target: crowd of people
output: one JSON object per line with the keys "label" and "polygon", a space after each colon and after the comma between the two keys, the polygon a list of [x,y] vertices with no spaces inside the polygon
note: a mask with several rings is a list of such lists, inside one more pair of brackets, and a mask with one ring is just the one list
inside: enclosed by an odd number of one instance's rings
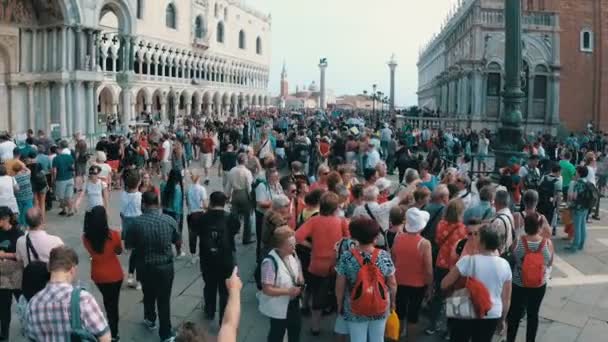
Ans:
{"label": "crowd of people", "polygon": [[[170,316],[175,259],[188,257],[191,264],[199,264],[204,283],[203,308],[206,320],[220,319],[219,341],[236,341],[242,284],[237,274],[237,248],[255,243],[257,296],[260,314],[269,319],[267,342],[299,341],[301,336],[333,333],[338,341],[383,341],[393,311],[400,322],[400,336],[414,342],[421,333],[443,335],[453,341],[490,341],[495,334],[504,333],[508,342],[514,341],[525,312],[527,341],[534,341],[538,327],[538,316],[552,268],[558,222],[565,224],[564,238],[570,241],[567,248],[573,254],[585,248],[587,220],[599,217],[599,204],[608,176],[608,161],[604,155],[603,135],[587,132],[582,138],[570,137],[565,142],[540,134],[524,148],[525,160],[515,158],[491,178],[488,164],[491,133],[397,127],[397,121],[374,127],[344,117],[279,115],[262,112],[224,122],[186,120],[178,126],[135,129],[125,136],[105,135],[92,147],[79,134],[68,140],[53,141],[42,131],[28,133],[24,141],[15,141],[8,133],[0,136],[0,340],[8,340],[13,297],[17,301],[24,335],[33,341],[64,340],[76,336],[82,340],[119,341],[119,307],[122,282],[143,292],[143,324],[151,330],[157,328],[161,341],[201,341],[206,333],[190,321],[173,330]],[[91,259],[91,279],[102,295],[104,312],[90,293],[72,284],[77,277],[78,256],[73,249],[45,231],[48,213],[55,213],[69,218],[82,209],[84,213],[82,242]],[[119,196],[120,229],[110,228],[110,197]],[[336,315],[333,332],[322,331],[322,316]],[[117,255],[128,253],[128,268],[124,271]],[[310,316],[309,333],[302,332],[302,318]],[[219,189],[213,189],[210,178],[221,178]],[[477,170],[469,166],[472,160],[479,162]],[[76,311],[81,319],[69,319]],[[425,326],[418,324],[423,314]]]}

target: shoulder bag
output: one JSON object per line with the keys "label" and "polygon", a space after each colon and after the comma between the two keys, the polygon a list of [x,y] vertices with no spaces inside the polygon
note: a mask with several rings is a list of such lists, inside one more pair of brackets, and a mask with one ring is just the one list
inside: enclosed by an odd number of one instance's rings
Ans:
{"label": "shoulder bag", "polygon": [[[446,299],[446,317],[454,319],[476,319],[477,316],[470,292],[465,284],[464,288],[454,291],[452,295]],[[470,261],[471,273],[470,277],[474,277],[475,269],[475,257],[470,255]],[[468,282],[468,276],[466,281]]]}

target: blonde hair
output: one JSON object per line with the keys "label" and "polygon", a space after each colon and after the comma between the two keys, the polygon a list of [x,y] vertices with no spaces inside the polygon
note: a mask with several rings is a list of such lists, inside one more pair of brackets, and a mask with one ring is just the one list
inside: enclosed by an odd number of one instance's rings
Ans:
{"label": "blonde hair", "polygon": [[281,226],[276,228],[273,233],[271,240],[271,243],[272,247],[277,248],[281,247],[288,239],[294,236],[295,236],[295,232],[288,226],[287,225],[283,225]]}
{"label": "blonde hair", "polygon": [[462,200],[458,198],[451,200],[448,204],[445,213],[444,219],[449,223],[457,223],[461,221],[464,210],[464,204]]}

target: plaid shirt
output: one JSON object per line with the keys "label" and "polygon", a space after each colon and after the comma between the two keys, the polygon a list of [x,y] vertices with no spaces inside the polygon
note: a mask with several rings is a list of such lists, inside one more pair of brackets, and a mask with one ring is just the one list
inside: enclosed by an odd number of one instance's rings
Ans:
{"label": "plaid shirt", "polygon": [[[27,305],[27,309],[25,315],[25,336],[32,341],[43,342],[70,341],[70,303],[73,286],[68,283],[48,283],[46,287],[34,296]],[[109,332],[108,324],[102,311],[91,294],[83,290],[80,295],[80,301],[81,321],[82,327],[95,336],[99,337]]]}
{"label": "plaid shirt", "polygon": [[142,215],[133,219],[132,223],[127,232],[126,243],[129,246],[133,246],[136,258],[139,264],[148,265],[165,265],[173,262],[173,257],[172,244],[176,244],[181,239],[177,229],[177,222],[171,217],[161,213],[159,209],[152,210],[148,209],[144,209]]}

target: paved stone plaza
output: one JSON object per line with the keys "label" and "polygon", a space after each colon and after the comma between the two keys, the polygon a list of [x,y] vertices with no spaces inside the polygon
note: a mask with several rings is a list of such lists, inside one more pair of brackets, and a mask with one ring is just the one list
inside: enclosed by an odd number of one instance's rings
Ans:
{"label": "paved stone plaza", "polygon": [[[582,342],[605,341],[608,334],[608,207],[604,200],[602,212],[603,220],[590,226],[588,242],[584,253],[573,255],[563,251],[564,242],[558,239],[554,240],[558,251],[553,272],[553,280],[542,305],[540,325],[537,342]],[[172,323],[176,326],[185,319],[203,324],[209,328],[210,335],[217,334],[218,322],[209,323],[204,320],[201,305],[203,283],[198,265],[192,266],[188,258],[175,261],[175,279],[172,291]],[[265,341],[269,326],[268,321],[257,311],[256,288],[252,280],[254,265],[255,244],[244,247],[238,244],[238,259],[240,274],[245,284],[242,296],[242,312],[238,340],[242,342],[256,342]],[[89,277],[90,267],[88,255],[81,242],[83,216],[82,212],[69,219],[58,217],[56,208],[48,216],[48,232],[61,236],[65,243],[75,248],[80,257],[79,274],[80,281],[101,301],[101,296]],[[127,288],[125,283],[121,294],[120,307],[120,332],[122,341],[154,341],[158,339],[157,330],[149,331],[141,323],[143,316],[142,292],[134,289]],[[324,320],[322,335],[314,341],[332,341],[333,316]],[[118,192],[113,192],[111,199],[111,225],[115,227],[119,226],[118,206]],[[18,335],[20,322],[13,317],[10,341],[26,341]],[[305,321],[302,333],[302,341],[313,341]],[[217,177],[213,177],[210,190],[219,189],[221,183]],[[441,341],[439,337],[422,336],[421,341]],[[524,341],[525,324],[521,326],[518,341]],[[120,257],[125,270],[128,256],[124,255]]]}

